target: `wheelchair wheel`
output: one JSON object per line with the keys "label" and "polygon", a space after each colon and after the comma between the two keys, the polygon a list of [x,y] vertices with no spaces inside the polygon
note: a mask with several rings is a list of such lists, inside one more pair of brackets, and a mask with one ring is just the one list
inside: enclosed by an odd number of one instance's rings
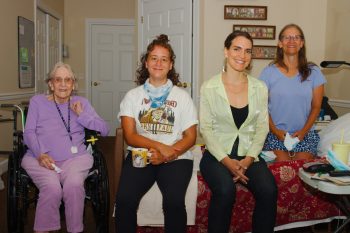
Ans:
{"label": "wheelchair wheel", "polygon": [[[23,142],[23,136],[21,131],[15,131],[13,135],[14,142],[13,147],[13,153],[11,153],[8,159],[8,180],[7,203],[7,213],[8,233],[20,233],[24,232],[24,225],[26,224],[27,210],[31,202],[36,202],[37,190],[34,185],[30,185],[31,183],[29,176],[26,173],[21,167],[21,162],[26,150],[26,148]],[[33,193],[34,197],[32,200],[29,197],[29,193]]]}
{"label": "wheelchair wheel", "polygon": [[8,233],[22,233],[24,230],[24,223],[23,219],[24,213],[23,196],[21,190],[21,180],[19,172],[19,167],[17,163],[18,161],[15,154],[11,153],[9,157],[8,164],[8,182],[7,205],[7,213]]}
{"label": "wheelchair wheel", "polygon": [[92,205],[96,226],[96,233],[103,233],[108,232],[108,226],[109,222],[108,218],[109,210],[109,187],[107,169],[106,163],[104,158],[101,152],[95,149],[93,156],[94,156],[94,163],[92,173],[88,178],[87,186],[87,193],[89,193],[90,198]]}

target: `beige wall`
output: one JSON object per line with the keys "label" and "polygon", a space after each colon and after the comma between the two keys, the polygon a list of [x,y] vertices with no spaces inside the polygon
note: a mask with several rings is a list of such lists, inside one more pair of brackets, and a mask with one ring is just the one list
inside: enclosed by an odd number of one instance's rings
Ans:
{"label": "beige wall", "polygon": [[64,15],[64,0],[36,0],[39,7],[43,7],[45,11],[46,10],[47,10],[51,13],[55,15],[56,14],[57,14],[63,17]]}
{"label": "beige wall", "polygon": [[[28,88],[20,89],[18,86],[18,48],[17,17],[21,16],[33,21],[34,19],[35,0],[0,0],[1,5],[0,10],[0,26],[2,33],[0,48],[0,61],[1,73],[0,78],[1,82],[0,89],[0,103],[9,103],[18,104],[24,101],[28,101],[29,97],[34,93],[34,88]],[[0,123],[1,140],[0,141],[0,151],[8,150],[6,151],[12,150],[12,142],[13,122],[7,122],[5,123]],[[39,4],[42,4],[46,9],[50,9],[63,16],[63,0],[37,0]],[[12,117],[12,113],[10,109],[8,110],[1,109],[0,114],[6,117]]]}
{"label": "beige wall", "polygon": [[[331,0],[310,0],[306,1],[302,0],[287,1],[275,0],[257,0],[253,3],[249,3],[245,0],[237,0],[233,2],[228,0],[203,0],[201,3],[201,39],[200,83],[218,72],[222,69],[223,59],[223,44],[226,37],[232,30],[232,24],[239,24],[276,25],[276,37],[283,26],[289,23],[295,23],[301,26],[305,34],[308,59],[319,65],[322,60],[344,60],[350,62],[350,47],[348,42],[350,37],[350,28],[348,24],[350,21],[350,1],[346,0],[333,1]],[[349,112],[350,106],[350,91],[347,90],[350,85],[350,67],[344,66],[338,69],[323,69],[322,71],[326,77],[327,81],[325,89],[325,94],[330,98],[330,102],[334,107],[338,114],[342,115]],[[223,20],[223,11],[224,5],[260,5],[268,7],[268,19],[264,21],[240,20]],[[250,71],[253,76],[258,77],[261,71],[271,60],[253,60],[253,69]],[[277,39],[273,40],[254,40],[255,45],[277,45]]]}
{"label": "beige wall", "polygon": [[[18,103],[23,99],[7,100],[8,96],[18,95],[33,91],[33,88],[20,89],[18,86],[18,52],[17,27],[18,29],[17,17],[21,16],[33,21],[34,16],[34,5],[33,1],[11,0],[1,0],[0,15],[1,40],[0,49],[0,63],[1,73],[0,78],[1,82],[0,89],[0,103]],[[0,123],[0,151],[8,150],[6,151],[12,150],[12,122],[7,123]],[[6,116],[11,117],[12,111],[0,110],[0,114]]]}
{"label": "beige wall", "polygon": [[34,16],[34,5],[33,0],[29,0],[25,1],[21,0],[1,0],[0,15],[1,40],[0,49],[0,61],[1,73],[0,78],[1,82],[0,89],[0,96],[7,94],[26,92],[32,90],[27,88],[25,89],[19,89],[18,84],[18,49],[17,30],[18,26],[17,21],[17,17],[21,16],[30,20],[33,20]]}
{"label": "beige wall", "polygon": [[[240,0],[200,0],[200,51],[199,84],[221,70],[223,59],[223,45],[225,37],[232,31],[232,24],[239,24],[276,25],[277,34],[284,25],[292,22],[300,25],[305,33],[308,58],[318,64],[323,60],[341,60],[350,61],[350,47],[348,42],[350,37],[350,28],[348,24],[350,20],[350,0],[296,0],[292,1],[282,0],[256,0],[252,1]],[[64,60],[72,65],[80,80],[80,88],[84,88],[85,80],[85,22],[86,18],[122,19],[135,19],[137,10],[137,0],[103,0],[99,1],[91,0],[36,0],[43,5],[64,17],[63,32],[64,36],[63,41],[69,48],[70,57]],[[7,96],[15,96],[19,94],[12,102],[19,102],[23,99],[20,94],[34,92],[32,88],[18,89],[17,52],[17,16],[22,16],[30,20],[34,20],[34,8],[35,0],[0,0],[1,6],[6,6],[0,8],[0,27],[2,31],[2,42],[0,46],[0,65],[1,69],[0,102],[7,102]],[[350,102],[350,92],[348,88],[350,84],[350,67],[343,67],[339,69],[324,69],[323,71],[327,78],[326,93],[338,107],[336,109],[340,115],[350,111],[340,106],[348,107]],[[268,7],[268,19],[265,21],[223,20],[223,14],[224,5],[260,5]],[[260,72],[270,61],[266,60],[254,60],[251,75],[258,76]],[[256,45],[276,45],[277,40],[255,40]],[[10,136],[12,131],[10,124],[0,124],[0,132],[8,132]],[[4,140],[0,140],[0,150],[11,148],[11,137],[7,137],[9,141],[4,148]]]}
{"label": "beige wall", "polygon": [[[276,25],[276,37],[283,26],[289,23],[295,23],[301,26],[304,31],[306,38],[306,44],[308,52],[308,58],[318,64],[321,62],[324,56],[325,39],[324,37],[325,33],[327,0],[310,0],[306,1],[302,0],[287,1],[275,0],[256,0],[253,4],[244,0],[229,1],[217,0],[203,0],[203,24],[202,28],[203,32],[203,74],[202,81],[221,71],[223,63],[223,55],[224,41],[226,37],[232,30],[233,24],[237,24]],[[224,5],[256,5],[267,6],[268,10],[268,15],[267,20],[224,20],[223,13]],[[253,69],[250,71],[253,76],[258,77],[261,71],[271,60],[253,60]],[[278,40],[256,40],[253,41],[257,45],[276,45]],[[310,9],[313,9],[313,16],[310,15]]]}
{"label": "beige wall", "polygon": [[[327,20],[325,37],[326,41],[325,46],[325,60],[341,60],[350,62],[350,45],[349,47],[350,29],[349,25],[350,19],[350,1],[346,0],[338,0],[336,1],[328,1],[327,8]],[[324,69],[323,72],[326,76],[327,80],[326,89],[326,94],[332,99],[336,99],[333,104],[339,107],[335,108],[339,115],[349,112],[348,106],[350,106],[350,93],[349,89],[350,85],[350,66],[343,66],[336,69]]]}
{"label": "beige wall", "polygon": [[79,88],[81,92],[85,87],[85,64],[86,60],[85,53],[85,20],[89,18],[120,19],[135,19],[135,12],[136,0],[103,0],[99,1],[91,0],[70,0],[65,2],[65,12],[64,16],[65,22],[64,29],[64,42],[69,48],[69,57],[64,61],[70,64],[74,70],[79,80]]}

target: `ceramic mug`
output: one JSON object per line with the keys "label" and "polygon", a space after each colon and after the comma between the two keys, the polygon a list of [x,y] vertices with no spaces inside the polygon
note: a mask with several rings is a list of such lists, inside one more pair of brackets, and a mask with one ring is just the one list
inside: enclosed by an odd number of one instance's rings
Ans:
{"label": "ceramic mug", "polygon": [[149,158],[151,155],[151,153],[147,150],[149,149],[143,148],[134,148],[131,150],[132,154],[132,163],[134,167],[141,168],[146,167],[149,163]]}
{"label": "ceramic mug", "polygon": [[332,145],[332,149],[335,154],[336,157],[345,164],[348,165],[349,157],[350,148],[350,144],[348,143],[333,143]]}

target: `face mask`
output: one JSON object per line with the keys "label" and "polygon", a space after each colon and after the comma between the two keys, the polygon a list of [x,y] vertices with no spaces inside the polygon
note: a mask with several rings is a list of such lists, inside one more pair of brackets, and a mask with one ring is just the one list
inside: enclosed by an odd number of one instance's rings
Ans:
{"label": "face mask", "polygon": [[291,137],[291,135],[287,132],[285,137],[284,144],[284,145],[287,149],[289,151],[293,150],[299,142],[300,141],[298,137]]}

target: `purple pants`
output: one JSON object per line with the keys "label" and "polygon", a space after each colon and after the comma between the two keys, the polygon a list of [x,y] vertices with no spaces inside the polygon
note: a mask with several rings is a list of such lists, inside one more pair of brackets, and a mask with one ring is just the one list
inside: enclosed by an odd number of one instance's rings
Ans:
{"label": "purple pants", "polygon": [[54,171],[41,166],[36,158],[28,155],[24,156],[21,164],[33,181],[39,190],[39,196],[36,208],[34,231],[49,231],[58,230],[61,228],[60,221],[59,207],[63,198],[65,205],[65,212],[67,231],[72,233],[83,232],[83,218],[85,194],[84,183],[89,171],[93,164],[93,157],[89,154],[84,154],[65,161],[56,162],[55,165],[64,170],[59,174]]}

